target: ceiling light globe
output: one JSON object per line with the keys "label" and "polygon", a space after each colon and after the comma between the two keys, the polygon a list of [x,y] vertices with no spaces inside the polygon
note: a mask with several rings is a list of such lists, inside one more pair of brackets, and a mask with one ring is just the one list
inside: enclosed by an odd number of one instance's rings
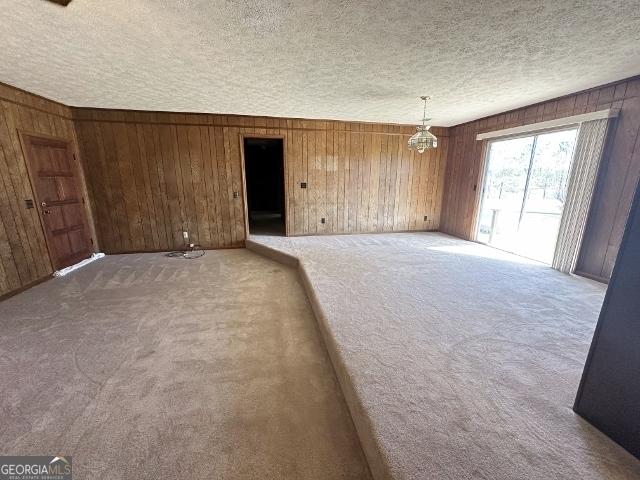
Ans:
{"label": "ceiling light globe", "polygon": [[437,139],[432,133],[428,131],[429,126],[421,126],[417,127],[417,131],[408,141],[408,148],[415,150],[422,154],[426,149],[437,148]]}

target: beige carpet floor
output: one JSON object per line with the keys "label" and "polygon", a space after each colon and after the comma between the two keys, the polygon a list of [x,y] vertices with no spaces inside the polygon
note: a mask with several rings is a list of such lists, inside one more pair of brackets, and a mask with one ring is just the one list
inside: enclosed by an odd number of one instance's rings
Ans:
{"label": "beige carpet floor", "polygon": [[572,406],[606,287],[592,281],[559,273],[546,266],[488,247],[433,233],[286,238],[254,236],[249,248],[260,246],[297,258],[330,353],[375,478],[405,480],[431,479],[446,480],[582,479],[587,480],[640,479],[640,462],[575,414]]}
{"label": "beige carpet floor", "polygon": [[171,259],[159,254],[109,256],[63,278],[48,281],[0,304],[0,455],[73,455],[74,479],[344,479],[368,479],[371,475],[303,289],[294,270],[245,250],[210,251],[199,260]]}

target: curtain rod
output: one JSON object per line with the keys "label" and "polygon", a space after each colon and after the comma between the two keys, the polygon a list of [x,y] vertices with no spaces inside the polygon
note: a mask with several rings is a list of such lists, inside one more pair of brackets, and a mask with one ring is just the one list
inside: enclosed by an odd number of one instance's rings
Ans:
{"label": "curtain rod", "polygon": [[545,121],[526,125],[488,132],[481,133],[476,136],[476,140],[481,140],[499,137],[528,133],[563,126],[579,124],[583,122],[594,120],[610,118],[618,116],[620,110],[616,107],[602,110]]}

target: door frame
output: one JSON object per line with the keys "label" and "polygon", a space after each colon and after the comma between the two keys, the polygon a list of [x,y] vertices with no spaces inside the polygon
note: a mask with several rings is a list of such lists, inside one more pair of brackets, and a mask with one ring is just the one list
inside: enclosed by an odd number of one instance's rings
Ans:
{"label": "door frame", "polygon": [[479,219],[482,207],[482,203],[484,190],[484,186],[486,179],[486,169],[488,162],[488,157],[490,149],[489,143],[490,145],[491,140],[482,140],[483,145],[481,149],[481,160],[477,179],[475,185],[475,193],[473,209],[474,213],[472,217],[471,229],[469,233],[470,240],[480,243],[477,239],[477,234],[479,226]]}
{"label": "door frame", "polygon": [[41,201],[36,187],[35,177],[27,145],[28,137],[56,142],[64,145],[74,158],[73,167],[79,181],[79,189],[81,193],[81,199],[83,203],[90,244],[90,251],[95,253],[98,247],[92,213],[89,204],[85,178],[75,141],[69,139],[36,132],[19,129],[17,131],[28,176],[29,184],[37,212],[50,261],[53,271],[57,270],[52,253],[49,237],[41,208]]}
{"label": "door frame", "polygon": [[249,238],[249,222],[248,201],[246,181],[246,162],[244,148],[245,139],[249,138],[262,139],[282,139],[283,168],[284,202],[283,210],[284,214],[285,236],[289,236],[288,215],[288,195],[289,195],[287,182],[288,174],[288,169],[286,153],[287,135],[286,133],[273,134],[253,133],[240,132],[239,135],[241,162],[243,195],[245,228],[245,239]]}

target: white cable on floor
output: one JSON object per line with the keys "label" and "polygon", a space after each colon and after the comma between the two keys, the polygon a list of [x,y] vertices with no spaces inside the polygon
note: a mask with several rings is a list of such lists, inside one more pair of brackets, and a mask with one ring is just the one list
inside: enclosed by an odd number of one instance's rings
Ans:
{"label": "white cable on floor", "polygon": [[199,258],[205,255],[205,250],[196,244],[189,244],[189,250],[182,250],[170,252],[165,255],[168,257],[181,258],[190,259],[194,259]]}
{"label": "white cable on floor", "polygon": [[70,266],[54,272],[53,276],[57,277],[61,277],[92,262],[101,258],[105,257],[104,253],[99,252],[97,253],[92,253],[91,257],[88,258],[80,262]]}

